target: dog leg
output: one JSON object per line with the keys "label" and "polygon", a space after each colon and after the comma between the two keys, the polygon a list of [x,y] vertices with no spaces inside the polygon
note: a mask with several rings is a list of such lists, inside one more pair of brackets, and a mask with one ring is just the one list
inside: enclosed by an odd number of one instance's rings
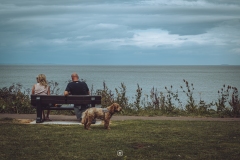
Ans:
{"label": "dog leg", "polygon": [[104,128],[109,130],[110,129],[109,124],[109,120],[104,120]]}
{"label": "dog leg", "polygon": [[89,121],[85,121],[84,125],[84,129],[87,129],[87,122]]}
{"label": "dog leg", "polygon": [[86,128],[84,128],[88,130],[91,129],[90,127],[94,118],[93,116],[89,116],[88,119],[87,123],[86,124]]}
{"label": "dog leg", "polygon": [[85,120],[83,124],[84,124],[84,128],[87,129],[87,123],[88,121],[86,117]]}

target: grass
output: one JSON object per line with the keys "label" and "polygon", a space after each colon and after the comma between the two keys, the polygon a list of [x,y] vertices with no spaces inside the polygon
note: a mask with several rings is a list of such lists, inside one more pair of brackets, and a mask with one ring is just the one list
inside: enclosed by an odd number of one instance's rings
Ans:
{"label": "grass", "polygon": [[[102,126],[93,126],[91,131],[84,130],[82,126],[74,125],[32,125],[15,123],[15,121],[10,119],[5,119],[0,121],[0,157],[7,160],[12,159],[52,159],[56,160],[61,159],[92,159],[96,160],[121,159],[145,160],[150,159],[208,159],[239,159],[240,153],[240,122],[226,122],[194,121],[146,121],[140,120],[118,121],[113,121],[111,125],[111,130],[104,130]],[[117,156],[117,150],[123,150],[123,156]]]}

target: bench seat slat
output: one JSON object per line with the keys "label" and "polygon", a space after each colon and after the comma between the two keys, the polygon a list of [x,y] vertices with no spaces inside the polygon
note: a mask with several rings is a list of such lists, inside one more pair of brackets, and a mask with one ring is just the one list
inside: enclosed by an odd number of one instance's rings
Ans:
{"label": "bench seat slat", "polygon": [[45,108],[48,110],[74,110],[74,107],[47,107],[49,108]]}
{"label": "bench seat slat", "polygon": [[91,103],[97,104],[101,104],[101,96],[72,96],[54,95],[31,95],[31,103],[32,105],[36,105],[37,101],[37,97],[40,97],[41,101],[40,99],[42,105],[55,104],[93,104]]}

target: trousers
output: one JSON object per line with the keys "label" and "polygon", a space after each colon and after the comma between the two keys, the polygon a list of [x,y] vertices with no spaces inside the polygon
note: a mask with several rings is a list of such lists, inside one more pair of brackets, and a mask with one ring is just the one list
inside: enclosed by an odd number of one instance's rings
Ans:
{"label": "trousers", "polygon": [[76,116],[78,120],[81,120],[82,116],[82,113],[90,107],[85,105],[81,106],[83,105],[77,105],[79,106],[74,106],[74,111]]}

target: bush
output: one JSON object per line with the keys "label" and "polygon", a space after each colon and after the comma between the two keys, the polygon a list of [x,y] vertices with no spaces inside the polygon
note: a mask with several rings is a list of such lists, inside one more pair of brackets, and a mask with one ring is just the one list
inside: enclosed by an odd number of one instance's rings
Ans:
{"label": "bush", "polygon": [[30,99],[29,94],[30,90],[25,90],[29,93],[27,95],[26,93],[21,91],[22,89],[22,85],[18,83],[10,86],[9,88],[5,87],[1,89],[0,90],[0,113],[33,113],[36,111],[31,107],[30,103]]}
{"label": "bush", "polygon": [[[238,89],[235,87],[234,87],[223,85],[223,89],[222,87],[218,92],[218,99],[216,103],[215,104],[217,107],[217,112],[222,118],[225,115],[233,117],[240,117],[240,99],[238,97]],[[226,106],[229,104],[231,106]]]}
{"label": "bush", "polygon": [[[166,92],[160,92],[155,88],[153,87],[150,92],[150,96],[146,95],[142,99],[142,89],[137,83],[137,88],[134,101],[130,102],[128,97],[126,95],[126,87],[123,82],[120,87],[115,89],[116,95],[108,88],[105,82],[103,82],[103,90],[99,89],[94,93],[94,90],[92,86],[91,93],[93,94],[102,95],[102,107],[106,107],[110,105],[115,102],[120,104],[124,110],[120,114],[129,115],[142,115],[146,116],[165,115],[177,116],[180,115],[211,116],[211,115],[215,116],[216,114],[221,117],[229,116],[232,117],[240,117],[240,100],[238,96],[238,88],[224,85],[218,92],[219,97],[215,103],[207,103],[200,98],[199,102],[196,101],[193,96],[194,90],[193,84],[190,85],[188,81],[184,80],[185,87],[180,86],[182,93],[187,96],[187,101],[186,105],[182,107],[182,103],[178,95],[178,90],[173,91],[173,86],[165,87]],[[5,87],[0,90],[0,113],[35,113],[35,109],[32,108],[30,104],[30,89],[26,89],[22,92],[23,88],[22,85],[18,83],[19,84],[12,84],[9,88]],[[50,81],[49,83],[51,90],[51,94],[59,95],[59,90],[57,82]],[[56,114],[74,114],[68,111],[64,112],[60,112],[56,111],[51,113]],[[216,110],[212,109],[215,104]]]}

